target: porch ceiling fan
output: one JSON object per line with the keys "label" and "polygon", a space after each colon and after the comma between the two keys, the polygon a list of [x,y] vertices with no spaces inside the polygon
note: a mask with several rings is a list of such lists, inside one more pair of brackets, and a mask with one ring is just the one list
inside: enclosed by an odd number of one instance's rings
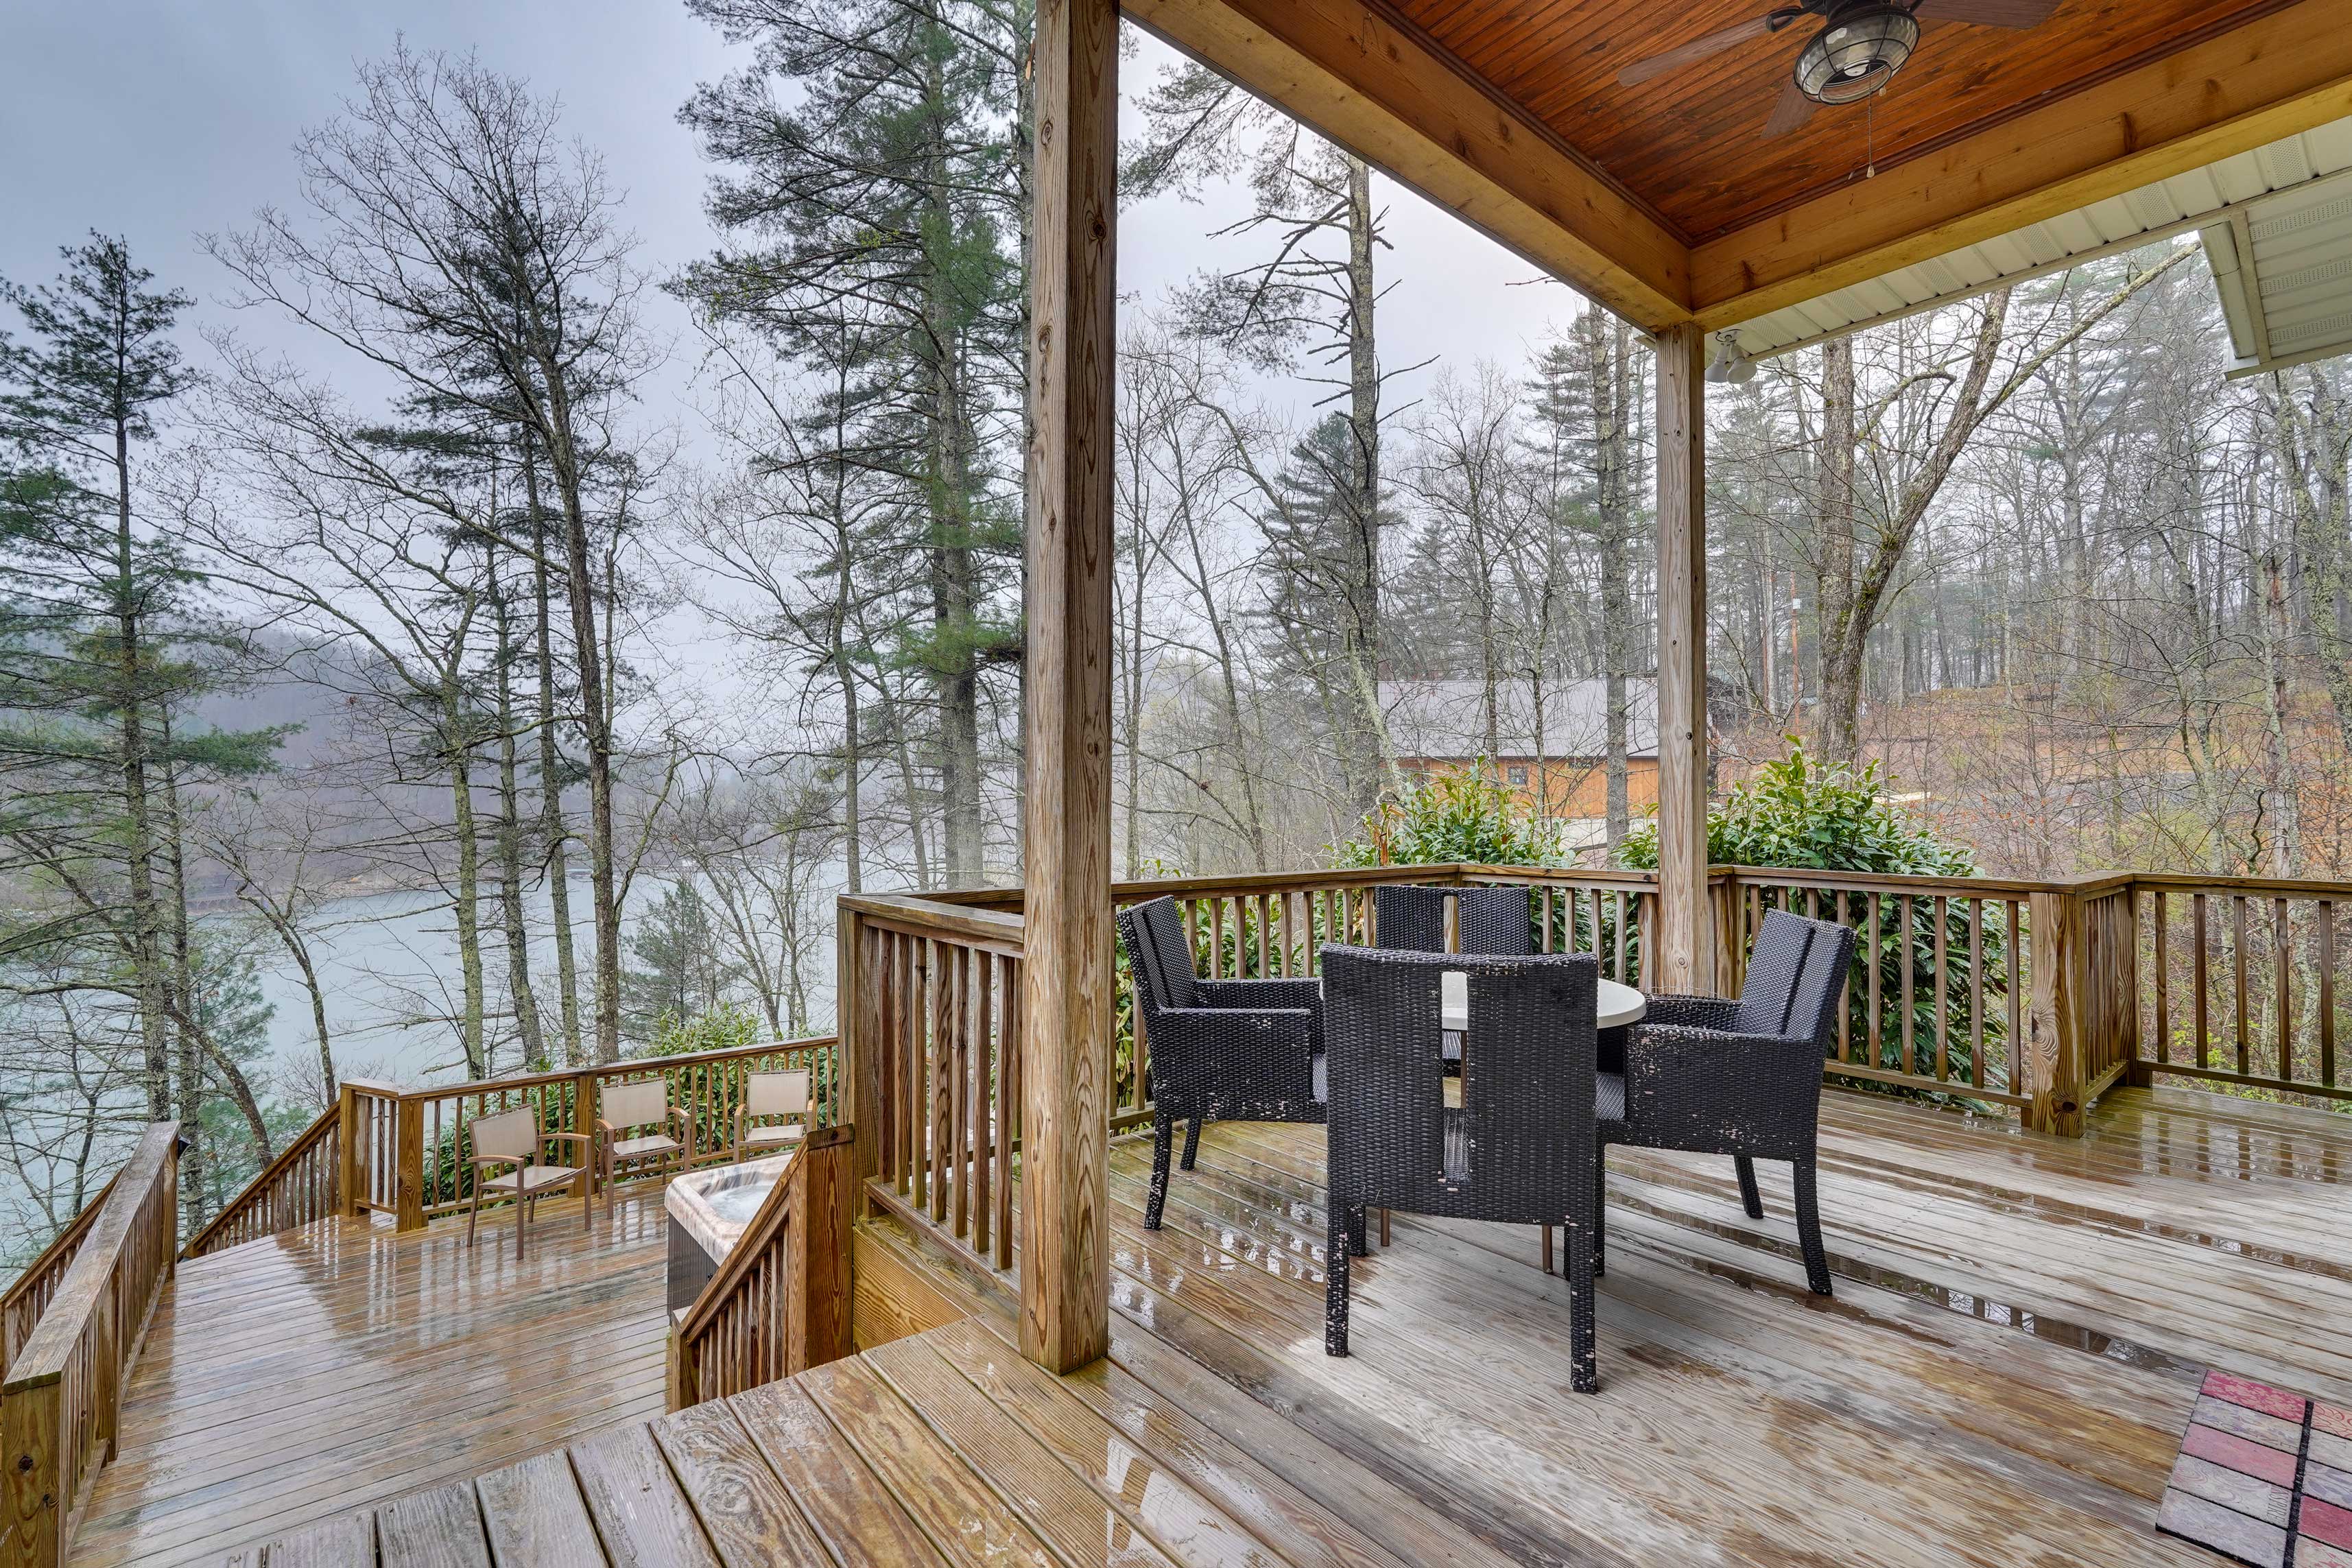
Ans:
{"label": "porch ceiling fan", "polygon": [[1670,74],[1752,40],[1774,36],[1811,16],[1822,24],[1799,50],[1790,76],[1760,133],[1767,139],[1786,135],[1803,125],[1820,106],[1856,103],[1884,89],[1917,48],[1925,22],[1953,22],[2021,30],[2037,26],[2053,12],[2060,0],[1801,0],[1628,66],[1617,77],[1621,85],[1633,86]]}

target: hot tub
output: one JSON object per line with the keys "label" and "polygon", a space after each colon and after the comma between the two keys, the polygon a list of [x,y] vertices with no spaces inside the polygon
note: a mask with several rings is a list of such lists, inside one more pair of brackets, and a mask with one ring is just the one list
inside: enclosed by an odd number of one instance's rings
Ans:
{"label": "hot tub", "polygon": [[667,1305],[673,1313],[694,1303],[793,1158],[788,1154],[681,1175],[671,1180],[664,1198],[668,1220]]}

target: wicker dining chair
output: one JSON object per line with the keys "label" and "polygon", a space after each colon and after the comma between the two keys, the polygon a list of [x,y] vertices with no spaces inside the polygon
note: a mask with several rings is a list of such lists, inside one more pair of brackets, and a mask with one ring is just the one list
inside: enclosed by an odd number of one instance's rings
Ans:
{"label": "wicker dining chair", "polygon": [[743,1099],[736,1110],[733,1125],[733,1158],[739,1162],[749,1153],[796,1147],[805,1136],[811,1121],[811,1074],[807,1069],[746,1074]]}
{"label": "wicker dining chair", "polygon": [[[1665,994],[1650,996],[1643,1019],[1629,1031],[1622,1078],[1603,1072],[1600,1079],[1601,1137],[1605,1144],[1733,1155],[1743,1206],[1749,1218],[1764,1217],[1753,1164],[1758,1158],[1789,1161],[1792,1164],[1794,1205],[1808,1284],[1817,1295],[1832,1293],[1818,1213],[1816,1163],[1822,1062],[1832,1040],[1855,945],[1855,932],[1843,925],[1771,910],[1758,931],[1739,998]],[[1595,1199],[1605,1203],[1605,1181]]]}
{"label": "wicker dining chair", "polygon": [[[493,1198],[510,1197],[514,1200],[518,1262],[525,1256],[527,1222],[539,1197],[577,1185],[583,1200],[583,1232],[592,1227],[593,1190],[598,1148],[594,1136],[566,1131],[542,1131],[536,1107],[527,1106],[475,1119],[466,1125],[473,1149],[467,1164],[472,1173],[467,1245],[474,1244],[479,1203],[486,1194]],[[580,1164],[571,1166],[542,1165],[537,1163],[544,1145],[551,1141],[580,1145]],[[498,1175],[486,1173],[505,1166]]]}
{"label": "wicker dining chair", "polygon": [[1374,888],[1375,945],[1383,950],[1445,952],[1445,903],[1450,899],[1455,902],[1457,951],[1467,953],[1502,956],[1535,954],[1531,895],[1527,888],[1506,886],[1437,887],[1412,885],[1384,885]]}
{"label": "wicker dining chair", "polygon": [[595,1125],[601,1146],[608,1218],[613,1212],[614,1182],[625,1168],[631,1172],[668,1167],[683,1171],[693,1159],[695,1136],[693,1120],[686,1109],[669,1104],[667,1084],[659,1078],[626,1083],[603,1083],[598,1089],[598,1116]]}
{"label": "wicker dining chair", "polygon": [[[1596,1215],[1595,1046],[1599,964],[1591,953],[1507,957],[1393,952],[1333,944],[1322,949],[1330,1105],[1328,1141],[1326,1350],[1331,1356],[1349,1353],[1350,1254],[1360,1250],[1368,1207],[1516,1224],[1565,1226],[1572,1384],[1579,1393],[1596,1390],[1592,1222]],[[1441,975],[1449,969],[1465,973],[1475,1028],[1464,1065],[1460,1107],[1447,1106],[1441,1047]]]}
{"label": "wicker dining chair", "polygon": [[1181,1169],[1193,1170],[1202,1126],[1209,1119],[1320,1124],[1325,1120],[1320,991],[1314,978],[1206,980],[1197,976],[1192,946],[1172,898],[1162,897],[1119,911],[1117,921],[1134,980],[1134,996],[1148,1047],[1155,1138],[1153,1172],[1144,1221],[1147,1229],[1160,1228],[1166,1196],[1174,1123],[1188,1122]]}

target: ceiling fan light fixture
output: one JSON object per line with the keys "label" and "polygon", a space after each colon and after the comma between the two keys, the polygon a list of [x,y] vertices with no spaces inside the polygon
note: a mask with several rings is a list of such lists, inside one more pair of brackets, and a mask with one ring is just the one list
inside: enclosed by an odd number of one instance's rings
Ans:
{"label": "ceiling fan light fixture", "polygon": [[1882,89],[1908,59],[1920,39],[1920,26],[1906,6],[1872,2],[1839,8],[1821,32],[1809,40],[1799,54],[1794,69],[1795,86],[1810,99],[1827,105],[1852,104]]}

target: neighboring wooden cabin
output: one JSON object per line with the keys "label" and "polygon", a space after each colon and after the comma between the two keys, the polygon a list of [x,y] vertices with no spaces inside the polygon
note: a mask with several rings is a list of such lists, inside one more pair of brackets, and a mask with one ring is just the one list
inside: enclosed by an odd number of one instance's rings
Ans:
{"label": "neighboring wooden cabin", "polygon": [[[1557,819],[1600,819],[1607,810],[1608,699],[1606,680],[1593,677],[1542,684],[1520,679],[1496,682],[1490,725],[1486,683],[1471,679],[1382,681],[1381,700],[1399,767],[1409,774],[1425,778],[1486,764],[1528,805]],[[1634,678],[1625,682],[1628,804],[1636,814],[1655,807],[1658,773],[1654,682]]]}

